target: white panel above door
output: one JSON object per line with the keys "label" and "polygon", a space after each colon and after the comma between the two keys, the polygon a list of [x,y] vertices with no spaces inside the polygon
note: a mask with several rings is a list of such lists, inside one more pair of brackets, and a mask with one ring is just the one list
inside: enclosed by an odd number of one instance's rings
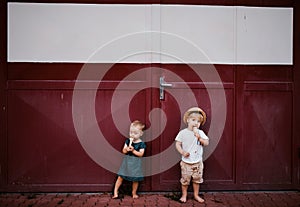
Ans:
{"label": "white panel above door", "polygon": [[236,64],[293,64],[293,8],[279,8],[237,7],[237,59]]}
{"label": "white panel above door", "polygon": [[259,7],[209,6],[191,5],[157,5],[142,4],[136,5],[128,4],[55,4],[25,3],[8,3],[8,62],[67,62],[132,63],[201,63],[224,64],[279,64],[288,65],[293,64],[293,8]]}

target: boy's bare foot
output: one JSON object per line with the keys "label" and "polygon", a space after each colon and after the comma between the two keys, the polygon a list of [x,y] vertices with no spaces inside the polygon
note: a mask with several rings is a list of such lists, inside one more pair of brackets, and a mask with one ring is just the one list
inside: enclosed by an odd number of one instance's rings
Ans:
{"label": "boy's bare foot", "polygon": [[138,199],[139,197],[139,196],[135,194],[135,195],[132,196],[133,199]]}
{"label": "boy's bare foot", "polygon": [[179,200],[179,202],[184,203],[186,203],[187,200],[186,197],[181,197]]}
{"label": "boy's bare foot", "polygon": [[115,195],[111,198],[114,199],[118,199],[119,198],[118,195]]}
{"label": "boy's bare foot", "polygon": [[205,200],[203,199],[199,196],[194,196],[194,199],[200,203],[204,203]]}

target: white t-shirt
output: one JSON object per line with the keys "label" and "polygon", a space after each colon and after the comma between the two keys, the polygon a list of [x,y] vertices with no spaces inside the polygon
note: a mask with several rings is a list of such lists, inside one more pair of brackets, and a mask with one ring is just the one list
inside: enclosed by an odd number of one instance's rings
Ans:
{"label": "white t-shirt", "polygon": [[[192,164],[195,163],[202,161],[203,151],[203,146],[202,146],[194,135],[194,132],[186,128],[185,128],[178,133],[175,139],[177,141],[181,142],[182,144],[182,149],[185,151],[190,153],[190,157],[186,157],[182,156],[182,161]],[[205,139],[210,140],[202,130],[199,130],[199,133],[202,139]]]}

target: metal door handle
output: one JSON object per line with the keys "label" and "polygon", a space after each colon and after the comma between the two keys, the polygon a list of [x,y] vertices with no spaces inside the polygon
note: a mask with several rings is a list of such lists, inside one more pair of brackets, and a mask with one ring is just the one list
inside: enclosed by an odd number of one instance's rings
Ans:
{"label": "metal door handle", "polygon": [[160,78],[160,100],[164,100],[164,88],[167,87],[172,87],[173,85],[173,84],[165,82],[164,77],[165,76],[161,77]]}

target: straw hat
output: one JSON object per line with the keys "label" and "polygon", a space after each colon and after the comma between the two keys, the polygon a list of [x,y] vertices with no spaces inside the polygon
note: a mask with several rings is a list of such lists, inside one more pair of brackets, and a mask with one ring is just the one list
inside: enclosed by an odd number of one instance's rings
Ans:
{"label": "straw hat", "polygon": [[204,124],[206,121],[206,115],[205,113],[201,108],[197,107],[193,107],[189,109],[184,113],[183,120],[185,124],[187,124],[187,120],[190,114],[194,113],[198,113],[202,115],[203,119],[201,121],[201,125],[205,125]]}

